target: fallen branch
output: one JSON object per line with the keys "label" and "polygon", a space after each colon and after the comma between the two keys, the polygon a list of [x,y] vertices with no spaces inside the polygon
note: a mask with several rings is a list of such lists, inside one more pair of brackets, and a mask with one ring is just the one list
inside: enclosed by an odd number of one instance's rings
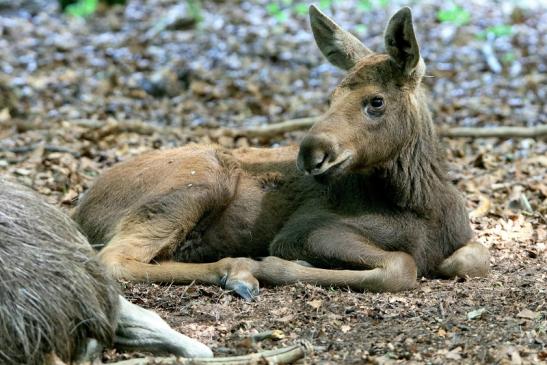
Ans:
{"label": "fallen branch", "polygon": [[313,346],[309,343],[304,341],[299,344],[279,349],[266,351],[242,356],[209,358],[197,358],[197,359],[169,357],[150,357],[126,360],[113,363],[113,365],[206,365],[210,364],[231,365],[246,365],[266,363],[267,364],[290,364],[309,355],[313,352]]}
{"label": "fallen branch", "polygon": [[476,219],[487,215],[490,210],[491,206],[491,202],[489,198],[481,194],[479,198],[479,202],[478,206],[474,210],[469,213],[469,218]]}
{"label": "fallen branch", "polygon": [[[69,121],[71,124],[90,129],[81,136],[89,140],[100,140],[108,136],[123,133],[131,132],[143,135],[151,135],[155,133],[172,133],[180,135],[180,129],[167,126],[157,126],[152,123],[135,120],[119,121],[114,120],[102,121],[82,119]],[[257,127],[241,128],[201,129],[187,132],[193,136],[206,135],[216,138],[223,136],[235,138],[240,137],[267,139],[282,135],[285,133],[309,129],[320,117],[309,117],[289,120]],[[440,137],[459,138],[465,137],[474,138],[537,138],[547,136],[547,125],[541,125],[534,127],[516,127],[512,126],[488,127],[468,127],[438,128],[438,133]]]}
{"label": "fallen branch", "polygon": [[114,120],[110,120],[105,123],[99,124],[93,124],[88,122],[84,124],[80,124],[82,121],[77,125],[88,127],[90,130],[82,135],[82,138],[94,141],[99,141],[109,136],[124,133],[135,133],[141,135],[151,135],[162,130],[150,123],[146,123],[141,121],[124,121],[122,122]]}
{"label": "fallen branch", "polygon": [[67,147],[47,144],[44,145],[40,143],[23,146],[4,147],[0,146],[0,152],[6,151],[16,153],[26,153],[31,152],[42,146],[45,152],[52,153],[56,152],[63,153],[68,153],[72,155],[77,158],[81,156],[80,152],[74,150]]}
{"label": "fallen branch", "polygon": [[243,136],[249,138],[269,138],[286,133],[310,128],[319,118],[314,117],[307,118],[302,118],[290,120],[283,122],[275,123],[259,127],[252,128],[234,129],[227,128],[219,130],[217,133],[224,136],[235,137]]}
{"label": "fallen branch", "polygon": [[485,138],[497,137],[498,138],[535,138],[547,136],[547,124],[534,127],[486,127],[482,128],[474,127],[458,127],[446,129],[440,129],[439,134],[444,137],[462,137]]}
{"label": "fallen branch", "polygon": [[[441,128],[437,131],[441,137],[461,137],[484,138],[494,137],[503,138],[535,138],[547,136],[547,124],[534,127],[467,127]],[[320,119],[317,117],[310,117],[308,118],[300,118],[253,128],[234,129],[228,128],[210,132],[214,136],[219,135],[233,137],[262,138],[266,139],[286,133],[309,128]]]}

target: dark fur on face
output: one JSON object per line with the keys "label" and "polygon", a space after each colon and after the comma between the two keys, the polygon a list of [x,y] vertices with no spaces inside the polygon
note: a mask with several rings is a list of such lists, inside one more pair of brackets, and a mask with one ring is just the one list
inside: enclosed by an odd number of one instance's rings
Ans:
{"label": "dark fur on face", "polygon": [[45,203],[35,192],[0,178],[0,364],[44,364],[48,353],[54,353],[64,361],[73,361],[84,346],[87,338],[93,338],[106,345],[112,344],[117,317],[118,292],[112,280],[106,276],[93,255],[93,250],[71,219],[58,209]]}

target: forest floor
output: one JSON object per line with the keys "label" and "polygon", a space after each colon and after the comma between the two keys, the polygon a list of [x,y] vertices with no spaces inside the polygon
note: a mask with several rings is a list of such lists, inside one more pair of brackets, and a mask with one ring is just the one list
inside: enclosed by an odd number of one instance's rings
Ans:
{"label": "forest floor", "polygon": [[[0,172],[40,192],[49,201],[70,210],[79,195],[87,189],[98,174],[111,165],[148,150],[179,146],[191,141],[219,143],[229,148],[241,146],[274,146],[298,142],[304,132],[293,132],[270,138],[229,137],[207,132],[219,127],[242,128],[319,115],[326,110],[328,93],[343,74],[325,63],[314,44],[303,8],[296,3],[280,1],[278,11],[265,1],[204,2],[198,14],[174,1],[129,1],[129,6],[114,8],[84,21],[59,15],[53,2],[24,0],[0,4]],[[372,294],[300,284],[278,287],[263,287],[257,301],[247,302],[217,287],[197,285],[155,285],[122,283],[126,296],[135,303],[158,311],[174,328],[209,345],[217,355],[225,356],[275,348],[308,339],[318,350],[304,362],[325,364],[392,363],[547,363],[547,218],[547,144],[545,139],[445,139],[441,140],[447,151],[451,179],[467,197],[469,210],[485,208],[480,216],[471,219],[477,240],[490,248],[492,273],[488,278],[461,280],[421,280],[417,290],[394,294]],[[417,32],[430,77],[423,80],[429,90],[435,122],[440,126],[535,126],[547,123],[547,64],[547,8],[529,8],[458,1],[464,11],[453,20],[438,21],[440,8],[434,1],[412,2]],[[325,10],[375,50],[381,50],[383,26],[400,1],[353,10],[351,2],[339,2]],[[253,334],[279,329],[283,336],[252,342]],[[103,356],[108,360],[140,355],[108,352]]]}

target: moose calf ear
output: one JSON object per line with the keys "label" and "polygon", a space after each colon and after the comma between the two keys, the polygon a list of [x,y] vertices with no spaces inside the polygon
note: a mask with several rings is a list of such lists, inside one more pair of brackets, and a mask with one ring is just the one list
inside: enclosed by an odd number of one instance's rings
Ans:
{"label": "moose calf ear", "polygon": [[386,51],[391,57],[402,69],[406,75],[411,75],[417,66],[420,59],[419,47],[415,35],[414,31],[411,11],[409,7],[404,7],[391,17],[385,31],[384,38]]}
{"label": "moose calf ear", "polygon": [[309,11],[311,27],[317,44],[320,50],[330,63],[344,70],[348,70],[354,66],[358,60],[372,52],[359,41],[355,36],[344,30],[331,19],[323,13],[315,6],[311,4]]}

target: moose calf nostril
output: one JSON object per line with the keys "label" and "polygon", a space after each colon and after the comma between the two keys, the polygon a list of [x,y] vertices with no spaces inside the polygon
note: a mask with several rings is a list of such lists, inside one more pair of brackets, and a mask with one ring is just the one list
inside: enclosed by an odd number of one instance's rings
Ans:
{"label": "moose calf nostril", "polygon": [[322,156],[317,156],[316,159],[316,163],[314,167],[314,169],[319,169],[324,164],[328,157],[328,155],[327,153],[323,153]]}

